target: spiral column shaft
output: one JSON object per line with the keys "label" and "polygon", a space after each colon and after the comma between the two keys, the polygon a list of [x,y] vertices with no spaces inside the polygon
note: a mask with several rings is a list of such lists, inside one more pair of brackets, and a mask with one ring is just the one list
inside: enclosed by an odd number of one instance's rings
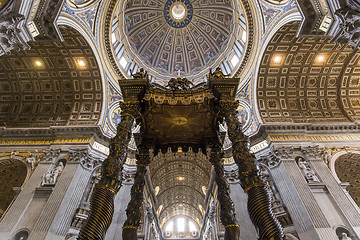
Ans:
{"label": "spiral column shaft", "polygon": [[139,152],[136,156],[137,162],[137,170],[135,175],[134,184],[131,189],[131,199],[126,210],[127,219],[123,226],[122,239],[131,240],[137,240],[137,230],[140,224],[141,218],[141,214],[140,209],[142,205],[143,201],[143,194],[145,182],[145,175],[147,171],[147,167],[150,162],[150,156],[149,149],[145,146],[141,146],[137,148]]}
{"label": "spiral column shaft", "polygon": [[91,198],[90,209],[90,214],[85,224],[79,233],[78,240],[102,240],[107,230],[111,223],[114,210],[114,197],[121,187],[121,172],[126,159],[126,150],[131,138],[131,130],[135,116],[139,116],[139,108],[137,104],[123,103],[119,103],[123,111],[120,122],[117,127],[117,133],[115,137],[111,139],[109,146],[109,156],[104,161],[102,165],[101,179],[96,186]]}
{"label": "spiral column shaft", "polygon": [[238,167],[241,186],[248,195],[248,210],[253,223],[258,227],[260,240],[280,240],[284,238],[282,228],[279,222],[273,214],[270,204],[271,204],[268,192],[262,180],[259,176],[258,170],[255,164],[255,157],[250,153],[248,148],[249,142],[248,138],[243,134],[241,124],[238,119],[236,110],[238,105],[238,101],[226,100],[220,100],[220,115],[225,118],[228,128],[229,137],[232,142],[233,158]]}
{"label": "spiral column shaft", "polygon": [[215,171],[215,181],[218,187],[218,193],[217,197],[220,204],[220,211],[221,209],[220,215],[221,221],[225,228],[225,240],[235,240],[239,239],[239,234],[240,232],[238,223],[235,216],[235,212],[234,205],[230,197],[229,186],[224,177],[224,167],[222,159],[223,155],[219,146],[211,148],[210,159]]}

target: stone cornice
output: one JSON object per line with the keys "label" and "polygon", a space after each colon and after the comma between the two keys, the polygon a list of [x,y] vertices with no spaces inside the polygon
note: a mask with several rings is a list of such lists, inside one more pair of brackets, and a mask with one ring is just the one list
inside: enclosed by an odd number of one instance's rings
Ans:
{"label": "stone cornice", "polygon": [[309,135],[314,134],[320,135],[320,134],[324,135],[347,134],[360,134],[360,125],[352,124],[353,123],[346,124],[341,124],[284,124],[280,125],[274,124],[265,124],[261,126],[259,132],[255,135],[251,137],[251,145],[254,145],[266,139],[269,135],[274,134],[292,135],[295,134]]}
{"label": "stone cornice", "polygon": [[93,137],[97,141],[108,146],[109,138],[105,137],[98,126],[73,126],[75,127],[67,126],[62,127],[37,128],[12,128],[0,127],[0,138],[5,139],[21,138],[22,139],[56,138],[77,137]]}

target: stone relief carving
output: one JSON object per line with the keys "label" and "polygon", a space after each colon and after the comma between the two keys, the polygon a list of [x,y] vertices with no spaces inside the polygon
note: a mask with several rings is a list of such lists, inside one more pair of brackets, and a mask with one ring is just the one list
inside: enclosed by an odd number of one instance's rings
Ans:
{"label": "stone relief carving", "polygon": [[19,151],[15,150],[13,150],[10,155],[11,160],[12,159],[17,155],[19,154]]}
{"label": "stone relief carving", "polygon": [[21,31],[18,27],[19,23],[23,20],[25,19],[23,15],[18,14],[18,13],[11,12],[7,14],[4,14],[6,15],[0,17],[0,56],[4,54],[8,54],[12,50],[24,50],[29,48],[29,45],[22,39],[21,34],[20,36]]}
{"label": "stone relief carving", "polygon": [[224,172],[224,176],[226,180],[229,184],[232,184],[239,183],[239,172],[237,168],[236,169],[226,170]]}
{"label": "stone relief carving", "polygon": [[58,157],[60,155],[61,149],[44,149],[43,152],[44,152],[44,156],[42,160],[43,162],[47,162],[54,163],[55,161]]}
{"label": "stone relief carving", "polygon": [[297,160],[296,160],[299,167],[308,183],[311,183],[320,182],[320,180],[315,173],[311,168],[310,165],[306,159],[302,157],[297,157]]}
{"label": "stone relief carving", "polygon": [[122,184],[132,184],[134,183],[134,179],[135,177],[136,171],[129,170],[125,169],[123,169],[122,172],[121,176],[122,178]]}
{"label": "stone relief carving", "polygon": [[276,150],[272,149],[272,151],[265,155],[259,157],[257,160],[258,163],[263,164],[271,168],[277,167],[280,164],[281,160],[281,156],[285,158],[290,158],[290,157],[292,153],[292,148],[288,149],[287,147],[283,147]]}
{"label": "stone relief carving", "polygon": [[329,165],[331,159],[333,154],[331,150],[327,147],[325,147],[320,151],[320,155],[327,166]]}
{"label": "stone relief carving", "polygon": [[88,154],[88,153],[87,149],[70,149],[69,151],[69,155],[68,162],[78,163],[82,161],[82,159],[86,157]]}
{"label": "stone relief carving", "polygon": [[87,153],[88,154],[83,154],[85,155],[81,158],[80,162],[83,168],[90,170],[94,169],[102,163],[103,159],[98,158],[94,157]]}
{"label": "stone relief carving", "polygon": [[283,159],[290,159],[294,157],[294,147],[290,146],[286,146],[284,147],[280,147],[274,150],[274,153],[278,158]]}
{"label": "stone relief carving", "polygon": [[318,145],[314,146],[310,146],[304,147],[300,147],[300,149],[302,152],[303,153],[307,156],[312,158],[313,159],[317,159],[319,158],[319,154],[321,150],[320,149]]}
{"label": "stone relief carving", "polygon": [[352,238],[348,237],[347,233],[342,233],[341,240],[352,240]]}

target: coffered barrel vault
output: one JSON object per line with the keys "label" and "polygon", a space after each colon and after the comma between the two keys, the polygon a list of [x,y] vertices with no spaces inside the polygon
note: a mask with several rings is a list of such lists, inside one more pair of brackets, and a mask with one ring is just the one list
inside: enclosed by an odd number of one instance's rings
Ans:
{"label": "coffered barrel vault", "polygon": [[94,55],[89,45],[83,36],[78,32],[72,28],[64,26],[60,28],[65,41],[38,41],[29,43],[32,49],[13,53],[15,54],[2,57],[0,61],[0,125],[8,127],[38,127],[72,125],[89,125],[97,123],[101,113],[103,93],[99,67]]}
{"label": "coffered barrel vault", "polygon": [[210,177],[210,173],[211,165],[208,159],[208,157],[201,152],[195,153],[191,150],[187,152],[178,152],[174,153],[170,150],[164,154],[160,153],[155,157],[150,165],[150,172],[152,185],[159,188],[157,195],[158,203],[157,207],[161,225],[165,224],[167,220],[178,215],[185,215],[192,219],[201,227],[205,207],[205,197],[206,191],[202,190],[208,188]]}
{"label": "coffered barrel vault", "polygon": [[293,22],[281,27],[271,39],[261,60],[256,87],[257,101],[260,115],[264,123],[277,122],[309,123],[330,122],[358,122],[360,114],[360,103],[358,99],[360,82],[359,74],[360,70],[360,52],[353,49],[347,45],[340,46],[332,43],[329,38],[296,38],[296,33],[299,26],[299,22]]}

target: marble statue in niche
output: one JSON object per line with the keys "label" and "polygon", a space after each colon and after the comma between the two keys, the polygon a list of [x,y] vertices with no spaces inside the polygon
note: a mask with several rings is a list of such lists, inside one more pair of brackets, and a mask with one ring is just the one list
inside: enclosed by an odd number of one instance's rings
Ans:
{"label": "marble statue in niche", "polygon": [[301,157],[297,157],[297,163],[303,174],[308,183],[320,182],[320,180],[315,173],[311,168],[309,164],[306,160],[305,158]]}
{"label": "marble statue in niche", "polygon": [[42,186],[48,186],[55,185],[57,181],[59,176],[60,176],[63,171],[64,167],[64,163],[61,161],[59,161],[57,165],[51,170],[44,174],[43,179],[41,185]]}

